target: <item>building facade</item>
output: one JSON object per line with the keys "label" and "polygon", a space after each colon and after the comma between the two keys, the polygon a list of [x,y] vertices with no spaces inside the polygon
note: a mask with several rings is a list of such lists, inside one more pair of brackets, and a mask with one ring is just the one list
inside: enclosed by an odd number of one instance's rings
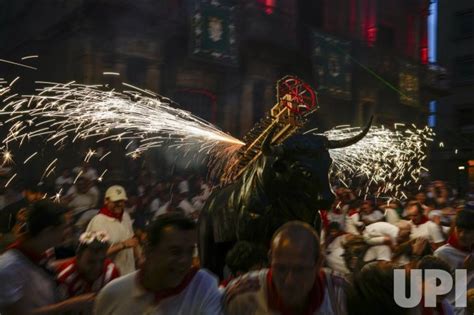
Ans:
{"label": "building facade", "polygon": [[474,2],[467,0],[452,1],[446,0],[438,0],[438,23],[437,59],[438,63],[444,65],[448,71],[450,79],[449,84],[450,95],[441,98],[436,102],[432,102],[433,126],[437,134],[438,143],[433,149],[433,169],[437,177],[446,179],[459,187],[466,187],[467,180],[474,184]]}

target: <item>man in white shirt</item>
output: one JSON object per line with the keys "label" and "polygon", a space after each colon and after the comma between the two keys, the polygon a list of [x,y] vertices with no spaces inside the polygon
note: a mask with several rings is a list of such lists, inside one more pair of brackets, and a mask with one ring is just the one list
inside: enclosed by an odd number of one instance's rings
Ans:
{"label": "man in white shirt", "polygon": [[135,256],[140,253],[137,249],[138,243],[138,239],[134,237],[134,233],[131,219],[128,213],[124,211],[127,198],[126,192],[122,186],[115,185],[108,188],[105,194],[105,205],[100,210],[98,214],[92,218],[86,230],[88,232],[94,232],[105,231],[109,236],[111,245],[107,253],[119,270],[121,275],[125,275],[135,271],[135,260],[139,261],[140,257]]}
{"label": "man in white shirt", "polygon": [[428,240],[431,244],[431,246],[435,249],[439,247],[444,243],[445,239],[443,235],[441,225],[429,220],[424,214],[424,210],[421,204],[415,201],[408,202],[406,209],[407,216],[411,221],[412,225],[411,236],[410,234],[411,239],[420,238],[424,238]]}
{"label": "man in white shirt", "polygon": [[371,201],[367,200],[365,200],[362,205],[361,208],[361,221],[366,225],[367,225],[384,220],[384,214],[379,210],[374,208],[374,207]]}
{"label": "man in white shirt", "polygon": [[150,226],[148,232],[148,242],[145,252],[146,258],[141,270],[111,282],[98,295],[95,306],[95,315],[159,314],[208,315],[221,314],[221,294],[218,288],[217,278],[205,270],[200,270],[192,267],[192,256],[196,239],[195,223],[181,213],[174,212],[159,216]]}
{"label": "man in white shirt", "polygon": [[368,225],[364,231],[363,234],[365,242],[371,246],[367,251],[364,258],[364,261],[392,261],[392,247],[396,246],[396,245],[409,240],[411,229],[411,225],[406,221],[400,221],[396,226],[386,222],[378,222]]}
{"label": "man in white shirt", "polygon": [[[435,256],[440,258],[449,264],[449,265],[453,272],[456,269],[468,269],[467,289],[474,289],[474,270],[469,270],[469,261],[474,257],[473,253],[474,247],[474,209],[470,210],[468,205],[466,209],[459,211],[456,217],[454,231],[449,238],[447,244],[440,247],[434,253]],[[455,307],[455,292],[451,292],[447,299]],[[456,314],[463,314],[464,309],[456,308],[455,310]]]}
{"label": "man in white shirt", "polygon": [[[226,290],[226,314],[233,315],[249,314],[258,315],[297,314],[346,314],[345,305],[345,284],[344,280],[321,268],[322,258],[319,237],[313,228],[304,222],[293,221],[285,224],[276,231],[273,237],[269,254],[270,268],[248,274],[230,283]],[[240,290],[241,285],[251,288],[247,290]],[[246,285],[245,282],[251,282],[255,285]]]}
{"label": "man in white shirt", "polygon": [[60,302],[57,292],[54,271],[48,264],[50,256],[46,255],[47,250],[58,245],[63,241],[66,231],[65,211],[56,204],[46,200],[41,200],[31,205],[28,209],[27,225],[28,229],[22,237],[9,247],[7,251],[0,256],[0,311],[1,315],[46,314],[60,314],[72,311],[81,311],[91,305],[92,295],[81,295],[76,298]]}
{"label": "man in white shirt", "polygon": [[83,210],[94,209],[97,207],[99,199],[99,191],[88,179],[84,177],[80,177],[75,184],[69,189],[65,198],[64,199],[67,203],[68,208],[72,211],[74,215],[80,214]]}

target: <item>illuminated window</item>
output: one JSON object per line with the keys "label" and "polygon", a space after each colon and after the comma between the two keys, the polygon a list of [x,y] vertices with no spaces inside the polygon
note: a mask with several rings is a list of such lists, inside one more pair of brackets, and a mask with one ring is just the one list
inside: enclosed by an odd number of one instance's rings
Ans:
{"label": "illuminated window", "polygon": [[430,101],[429,104],[429,112],[428,121],[428,125],[430,128],[434,128],[436,126],[436,122],[437,104],[438,106],[437,101]]}
{"label": "illuminated window", "polygon": [[375,27],[371,27],[367,29],[367,39],[368,45],[372,47],[374,44],[377,38],[377,28]]}
{"label": "illuminated window", "polygon": [[422,47],[421,50],[420,55],[421,53],[420,59],[421,57],[421,63],[424,64],[428,64],[428,47]]}
{"label": "illuminated window", "polygon": [[430,4],[428,20],[428,44],[429,62],[434,63],[437,61],[437,52],[436,47],[437,35],[438,5],[437,0],[432,0]]}
{"label": "illuminated window", "polygon": [[273,14],[273,13],[275,9],[276,0],[257,0],[259,4],[262,8],[265,13],[269,15]]}

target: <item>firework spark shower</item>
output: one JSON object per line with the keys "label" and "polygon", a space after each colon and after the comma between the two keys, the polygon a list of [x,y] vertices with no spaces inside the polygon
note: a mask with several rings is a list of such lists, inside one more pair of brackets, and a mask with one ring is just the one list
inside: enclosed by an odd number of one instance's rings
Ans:
{"label": "firework spark shower", "polygon": [[[395,124],[393,129],[388,129],[383,126],[379,127],[373,126],[365,137],[354,145],[344,148],[330,150],[330,155],[334,162],[330,172],[332,179],[339,185],[352,188],[360,186],[359,194],[366,196],[372,196],[399,199],[406,198],[405,192],[407,188],[419,182],[422,171],[429,171],[423,166],[423,162],[426,158],[426,152],[429,142],[433,140],[434,132],[428,127],[420,129],[413,125]],[[342,139],[353,136],[362,130],[359,128],[342,126],[323,133],[331,140]],[[376,191],[370,190],[376,186]]]}
{"label": "firework spark shower", "polygon": [[[124,83],[125,87],[133,89],[119,92],[100,85],[83,85],[72,82],[66,83],[36,82],[40,85],[35,95],[15,96],[6,96],[10,91],[11,83],[3,98],[4,105],[0,112],[3,117],[4,127],[8,128],[8,134],[3,140],[3,155],[11,161],[13,156],[8,148],[15,143],[22,144],[29,141],[38,140],[59,148],[68,143],[90,140],[99,145],[104,141],[122,141],[127,144],[126,149],[133,141],[137,144],[135,149],[126,153],[133,157],[137,157],[146,150],[159,147],[173,147],[188,152],[195,150],[210,155],[214,168],[225,169],[227,162],[235,158],[235,153],[244,143],[220,130],[211,124],[181,109],[174,107],[172,101],[147,90],[143,90]],[[408,127],[396,123],[394,131],[381,127],[372,127],[367,136],[356,144],[346,148],[330,150],[331,157],[334,161],[330,174],[332,181],[347,187],[352,187],[364,182],[361,193],[391,198],[404,198],[404,188],[418,181],[423,170],[422,161],[426,158],[425,149],[433,134],[430,128],[418,129],[412,125]],[[349,137],[361,131],[357,127],[337,127],[324,133],[329,139],[340,139]],[[53,174],[58,158],[51,161],[42,173],[46,177]],[[36,157],[37,152],[31,152],[21,165]],[[91,148],[83,160],[88,161],[95,153]],[[377,191],[370,191],[372,184],[381,188]],[[220,173],[214,169],[212,173]]]}
{"label": "firework spark shower", "polygon": [[[135,91],[131,91],[123,93],[103,90],[98,86],[89,86],[71,83],[63,84],[39,82],[47,86],[40,89],[40,93],[11,101],[2,110],[2,114],[23,119],[14,124],[10,129],[10,134],[5,143],[24,137],[32,138],[37,136],[48,135],[48,141],[58,141],[72,137],[73,142],[80,139],[96,138],[98,142],[108,139],[117,140],[135,139],[141,141],[137,151],[141,152],[153,147],[159,146],[165,141],[171,140],[180,145],[201,143],[202,145],[211,147],[223,143],[242,145],[243,143],[190,113],[171,106],[171,101],[157,95],[145,96]],[[32,124],[39,128],[31,132],[20,132],[27,123]]]}

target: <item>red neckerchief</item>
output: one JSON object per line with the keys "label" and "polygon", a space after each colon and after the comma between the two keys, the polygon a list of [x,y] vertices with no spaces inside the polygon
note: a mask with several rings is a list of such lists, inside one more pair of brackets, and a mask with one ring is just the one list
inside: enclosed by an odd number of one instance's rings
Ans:
{"label": "red neckerchief", "polygon": [[359,213],[359,211],[355,208],[351,209],[349,209],[348,214],[348,216],[351,216]]}
{"label": "red neckerchief", "polygon": [[419,222],[416,222],[412,220],[413,224],[417,226],[421,225],[429,221],[429,218],[427,216],[423,215],[420,220]]}
{"label": "red neckerchief", "polygon": [[138,277],[139,284],[143,288],[148,292],[152,293],[154,296],[155,303],[158,304],[163,300],[172,296],[178,295],[180,293],[188,286],[195,276],[199,269],[194,267],[192,267],[188,273],[184,277],[180,284],[173,288],[166,289],[155,291],[150,290],[145,288],[142,284],[144,275],[142,270],[139,270]]}
{"label": "red neckerchief", "polygon": [[99,213],[109,217],[114,218],[121,222],[123,217],[123,211],[119,214],[114,213],[106,207],[104,207],[100,209]]}
{"label": "red neckerchief", "polygon": [[[320,308],[323,302],[325,291],[325,282],[324,280],[325,276],[322,270],[316,278],[315,277],[315,282],[309,294],[309,304],[303,315],[311,315]],[[270,309],[280,312],[280,314],[285,315],[293,315],[290,309],[289,309],[284,305],[282,300],[278,293],[274,284],[272,280],[272,273],[271,268],[268,272],[266,282],[267,280],[267,302]]]}
{"label": "red neckerchief", "polygon": [[424,315],[434,315],[434,311],[436,310],[437,311],[439,315],[445,315],[444,309],[442,305],[442,303],[437,303],[435,308],[428,308],[424,306],[424,299],[423,296],[420,303],[421,309],[421,314]]}
{"label": "red neckerchief", "polygon": [[449,237],[447,243],[453,247],[459,250],[464,252],[468,253],[471,251],[466,247],[465,247],[460,244],[455,232],[453,232]]}
{"label": "red neckerchief", "polygon": [[330,222],[329,223],[328,211],[326,210],[321,210],[320,212],[322,224],[322,226],[324,229],[325,231],[328,227]]}
{"label": "red neckerchief", "polygon": [[230,278],[225,279],[220,282],[219,286],[223,288],[226,288],[229,283],[236,278],[233,276],[228,277]]}

